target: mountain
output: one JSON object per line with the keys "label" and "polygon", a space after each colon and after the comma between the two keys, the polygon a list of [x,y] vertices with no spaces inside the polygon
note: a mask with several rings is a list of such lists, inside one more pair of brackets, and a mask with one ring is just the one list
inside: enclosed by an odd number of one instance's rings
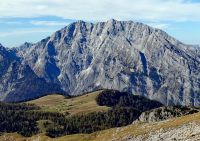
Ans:
{"label": "mountain", "polygon": [[0,46],[0,69],[1,67],[0,76],[0,100],[3,101],[12,102],[16,102],[31,99],[36,98],[49,93],[53,91],[54,92],[63,92],[56,84],[48,83],[43,79],[38,77],[28,65],[22,63],[19,57],[17,57],[15,53],[11,50],[7,49],[1,45]]}
{"label": "mountain", "polygon": [[153,28],[144,24],[130,21],[117,21],[112,19],[106,22],[93,23],[89,23],[82,21],[75,22],[64,28],[56,32],[52,35],[35,44],[28,44],[15,50],[17,56],[21,59],[22,63],[28,65],[39,78],[43,79],[48,83],[53,83],[57,85],[65,92],[70,95],[78,95],[99,89],[113,89],[130,92],[134,94],[145,96],[151,99],[157,100],[166,105],[178,104],[185,105],[199,105],[200,97],[200,50],[190,45],[186,45],[168,35],[168,34],[161,30]]}

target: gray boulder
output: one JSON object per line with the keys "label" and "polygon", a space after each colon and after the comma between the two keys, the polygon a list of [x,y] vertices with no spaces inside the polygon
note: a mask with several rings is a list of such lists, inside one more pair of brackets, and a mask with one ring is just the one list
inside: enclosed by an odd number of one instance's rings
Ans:
{"label": "gray boulder", "polygon": [[154,122],[166,120],[168,119],[182,116],[195,113],[200,112],[196,109],[195,109],[187,107],[180,107],[171,106],[167,107],[162,107],[158,108],[148,111],[142,113],[139,118],[138,121],[143,122]]}

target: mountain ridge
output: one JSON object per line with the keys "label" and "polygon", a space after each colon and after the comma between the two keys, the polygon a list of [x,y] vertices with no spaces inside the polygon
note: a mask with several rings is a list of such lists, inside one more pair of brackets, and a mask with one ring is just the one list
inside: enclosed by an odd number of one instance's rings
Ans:
{"label": "mountain ridge", "polygon": [[166,32],[151,27],[141,23],[137,23],[130,21],[118,21],[113,19],[106,22],[99,22],[94,24],[81,21],[76,22],[69,25],[56,32],[50,36],[27,48],[16,51],[17,56],[21,58],[23,63],[29,65],[30,67],[39,78],[43,78],[47,82],[55,83],[60,86],[62,90],[71,95],[79,95],[85,92],[103,88],[110,89],[116,89],[122,91],[127,91],[136,94],[145,96],[159,101],[166,105],[176,104],[181,105],[199,105],[200,73],[200,59],[199,50],[192,48],[192,46],[183,44],[183,43],[171,37]]}
{"label": "mountain ridge", "polygon": [[[12,102],[17,102],[27,100],[48,94],[51,92],[62,92],[59,87],[55,84],[48,83],[44,81],[44,79],[38,77],[33,71],[27,64],[22,63],[21,58],[17,56],[13,50],[11,50],[7,49],[2,46],[0,46],[0,64],[1,68],[0,77],[1,82],[0,83],[0,99],[1,101]],[[45,87],[47,88],[42,88]]]}

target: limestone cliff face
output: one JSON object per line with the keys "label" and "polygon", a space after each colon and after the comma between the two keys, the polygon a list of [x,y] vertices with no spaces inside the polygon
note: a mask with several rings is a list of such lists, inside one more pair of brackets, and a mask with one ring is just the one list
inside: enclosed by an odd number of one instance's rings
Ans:
{"label": "limestone cliff face", "polygon": [[38,77],[28,65],[21,62],[20,58],[16,56],[15,52],[11,50],[4,48],[1,44],[0,46],[0,99],[1,101],[14,102],[22,101],[36,98],[44,95],[49,93],[50,92],[63,92],[57,84],[48,83],[43,79]]}
{"label": "limestone cliff face", "polygon": [[167,105],[173,104],[192,105],[200,105],[200,56],[199,49],[182,43],[171,37],[161,30],[153,28],[141,23],[137,23],[130,21],[124,21],[108,20],[110,21],[96,23],[96,24],[80,21],[73,23],[66,27],[56,32],[51,36],[35,44],[29,44],[22,48],[17,50],[17,54],[24,64],[28,64],[30,67],[39,78],[43,78],[47,83],[55,83],[61,87],[65,92],[71,95],[79,95],[85,92],[101,88],[116,89],[122,91],[127,91],[139,95],[143,95],[161,102]]}

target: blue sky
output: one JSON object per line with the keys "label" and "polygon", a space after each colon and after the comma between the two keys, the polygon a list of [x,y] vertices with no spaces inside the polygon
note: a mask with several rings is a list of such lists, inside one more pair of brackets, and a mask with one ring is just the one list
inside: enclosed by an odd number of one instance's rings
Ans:
{"label": "blue sky", "polygon": [[142,22],[154,27],[162,29],[174,37],[185,43],[190,44],[200,44],[200,0],[114,0],[66,0],[0,0],[0,43],[7,47],[19,46],[25,42],[36,42],[50,35],[57,30],[58,30],[72,22],[78,20],[82,20],[94,22],[101,21],[106,21],[112,18],[119,20],[130,20]]}
{"label": "blue sky", "polygon": [[25,42],[30,42],[34,43],[39,41],[49,36],[56,31],[66,26],[70,23],[75,21],[77,20],[64,19],[59,17],[49,16],[41,16],[43,17],[27,18],[0,18],[0,43],[7,47],[13,47],[18,46],[24,43]]}

